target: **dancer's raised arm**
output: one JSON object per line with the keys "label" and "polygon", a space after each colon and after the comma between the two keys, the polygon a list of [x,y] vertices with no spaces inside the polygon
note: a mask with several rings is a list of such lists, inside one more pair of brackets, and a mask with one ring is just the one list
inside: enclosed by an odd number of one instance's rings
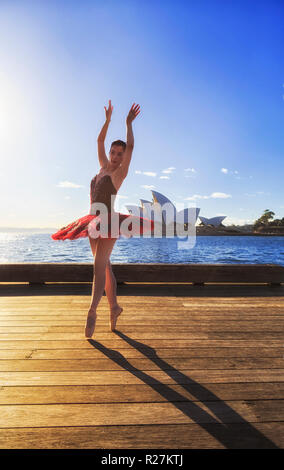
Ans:
{"label": "dancer's raised arm", "polygon": [[109,100],[109,105],[108,109],[104,106],[106,117],[106,119],[104,124],[97,139],[98,157],[100,165],[102,168],[106,167],[108,163],[108,159],[106,155],[104,142],[106,137],[106,135],[111,118],[113,107],[111,104],[111,100]]}
{"label": "dancer's raised arm", "polygon": [[127,129],[126,138],[127,136],[126,144],[126,148],[123,156],[123,160],[118,170],[120,174],[124,177],[127,175],[131,159],[134,146],[134,139],[132,125],[133,120],[135,119],[140,112],[140,106],[138,105],[135,106],[135,102],[132,106],[126,119],[126,125]]}

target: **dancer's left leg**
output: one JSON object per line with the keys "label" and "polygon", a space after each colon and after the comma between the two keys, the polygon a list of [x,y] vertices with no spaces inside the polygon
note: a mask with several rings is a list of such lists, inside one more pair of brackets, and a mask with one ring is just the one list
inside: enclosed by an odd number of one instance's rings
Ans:
{"label": "dancer's left leg", "polygon": [[106,269],[107,263],[110,257],[112,250],[117,238],[107,239],[109,238],[99,238],[97,242],[96,252],[95,256],[94,265],[94,274],[93,289],[90,308],[89,309],[85,333],[86,336],[92,336],[95,327],[96,317],[96,311],[99,303],[103,294],[105,288],[106,278]]}

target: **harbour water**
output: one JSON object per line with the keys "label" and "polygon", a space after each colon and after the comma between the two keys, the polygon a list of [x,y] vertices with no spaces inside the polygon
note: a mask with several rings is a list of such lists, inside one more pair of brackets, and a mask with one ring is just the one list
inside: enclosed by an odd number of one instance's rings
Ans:
{"label": "harbour water", "polygon": [[[127,239],[123,238],[118,239],[111,254],[111,262],[116,263],[238,263],[252,264],[257,263],[274,263],[284,266],[284,236],[198,236],[195,241],[195,245],[191,248],[186,248],[185,239],[177,237],[169,238],[163,237],[157,238],[135,237]],[[0,232],[0,263],[49,262],[63,263],[78,262],[92,262],[93,260],[88,238],[83,238],[76,240],[55,241],[51,239],[51,233],[11,232]]]}

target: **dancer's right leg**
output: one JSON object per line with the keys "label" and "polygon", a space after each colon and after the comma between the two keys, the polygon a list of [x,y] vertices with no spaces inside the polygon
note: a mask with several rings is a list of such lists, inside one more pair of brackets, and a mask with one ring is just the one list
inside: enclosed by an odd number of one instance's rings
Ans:
{"label": "dancer's right leg", "polygon": [[122,313],[123,309],[117,302],[117,284],[116,279],[112,270],[110,258],[107,263],[106,270],[106,279],[105,290],[108,300],[110,308],[110,328],[112,332],[115,329],[118,316]]}
{"label": "dancer's right leg", "polygon": [[[107,298],[109,303],[110,309],[115,309],[118,307],[117,298],[117,284],[116,279],[113,272],[110,260],[110,258],[109,257],[106,267],[106,277],[105,290]],[[97,246],[97,242],[98,238],[94,239],[89,236],[89,240],[92,252],[94,259],[94,265],[95,263],[95,259]],[[93,294],[95,284],[95,280],[94,271],[93,274],[93,279],[92,292]]]}
{"label": "dancer's right leg", "polygon": [[[95,327],[96,317],[96,312],[95,315],[91,306],[89,308],[86,324],[85,327],[85,336],[88,337],[92,336]],[[95,286],[95,277],[94,273],[95,259],[98,242],[99,238],[91,238],[89,235],[89,241],[92,252],[94,259],[93,272],[92,293],[92,298],[93,298]]]}

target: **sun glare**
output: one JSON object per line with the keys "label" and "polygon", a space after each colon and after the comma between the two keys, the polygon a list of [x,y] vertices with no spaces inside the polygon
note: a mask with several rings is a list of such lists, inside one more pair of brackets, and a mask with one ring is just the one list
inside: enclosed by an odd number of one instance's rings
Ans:
{"label": "sun glare", "polygon": [[14,157],[19,156],[14,154],[16,149],[21,148],[27,141],[32,134],[32,113],[27,99],[25,93],[24,84],[18,84],[14,78],[8,77],[1,73],[0,74],[0,122],[1,160],[12,156]]}

